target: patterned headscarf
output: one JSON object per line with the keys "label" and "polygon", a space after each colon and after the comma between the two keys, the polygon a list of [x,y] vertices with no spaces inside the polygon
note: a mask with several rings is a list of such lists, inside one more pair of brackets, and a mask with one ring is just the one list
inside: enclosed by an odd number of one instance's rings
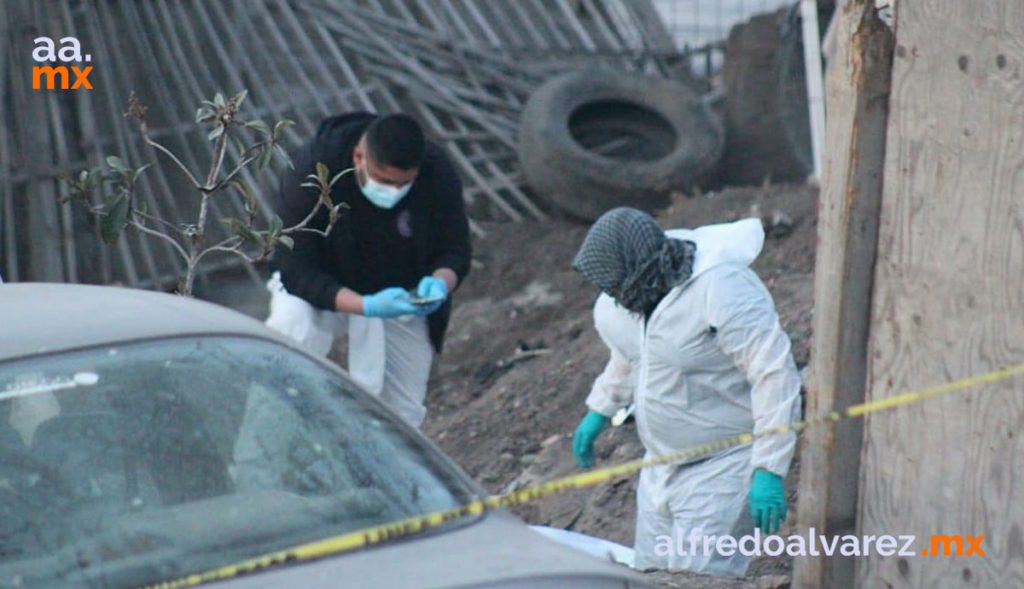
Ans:
{"label": "patterned headscarf", "polygon": [[590,229],[573,262],[573,268],[582,274],[585,279],[616,299],[619,304],[635,314],[649,313],[672,288],[684,282],[691,276],[696,246],[692,241],[668,238],[650,215],[636,209],[621,207],[604,213]]}

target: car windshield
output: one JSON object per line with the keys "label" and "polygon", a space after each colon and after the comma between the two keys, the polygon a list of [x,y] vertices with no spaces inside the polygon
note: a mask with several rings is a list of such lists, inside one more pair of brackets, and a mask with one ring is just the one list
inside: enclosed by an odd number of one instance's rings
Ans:
{"label": "car windshield", "polygon": [[475,491],[440,455],[337,373],[278,343],[239,337],[206,337],[159,340],[0,363],[0,586],[132,586],[221,566],[287,547],[423,513],[453,508],[469,500]]}

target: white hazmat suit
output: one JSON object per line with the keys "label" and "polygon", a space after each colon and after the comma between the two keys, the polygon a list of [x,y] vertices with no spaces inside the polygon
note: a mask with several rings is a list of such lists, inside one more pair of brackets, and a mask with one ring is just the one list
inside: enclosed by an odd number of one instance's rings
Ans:
{"label": "white hazmat suit", "polygon": [[[759,219],[746,219],[732,223],[665,232],[668,237],[696,243],[693,273],[687,281],[671,290],[655,308],[645,326],[642,317],[629,312],[603,293],[593,309],[597,331],[612,353],[607,366],[595,382],[586,402],[590,410],[609,416],[634,401],[638,434],[650,458],[752,431],[759,432],[799,419],[801,382],[791,354],[789,337],[782,331],[770,293],[749,266],[761,251],[765,235]],[[795,447],[795,433],[758,439],[750,446],[735,448],[686,465],[663,465],[645,469],[640,476],[635,544],[637,568],[683,569],[712,574],[742,576],[751,558],[738,552],[730,557],[699,550],[689,555],[689,542],[667,554],[658,547],[659,537],[688,537],[696,531],[701,537],[729,534],[738,539],[753,532],[754,524],[748,513],[746,500],[753,468],[762,468],[785,478]]]}

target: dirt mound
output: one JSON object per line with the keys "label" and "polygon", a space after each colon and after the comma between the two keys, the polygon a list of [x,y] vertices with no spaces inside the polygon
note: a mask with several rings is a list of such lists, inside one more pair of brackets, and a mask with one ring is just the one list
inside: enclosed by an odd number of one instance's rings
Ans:
{"label": "dirt mound", "polygon": [[[588,226],[558,220],[544,223],[484,224],[488,236],[475,244],[474,272],[459,292],[445,353],[436,365],[427,400],[428,416],[423,430],[490,492],[499,492],[578,472],[571,454],[571,435],[585,410],[584,399],[608,357],[592,325],[591,308],[597,292],[569,268]],[[806,364],[810,334],[817,192],[813,187],[783,186],[744,188],[680,199],[658,217],[662,227],[689,227],[759,215],[765,220],[770,236],[754,267],[774,295],[783,326],[791,336],[798,365]],[[529,522],[574,530],[632,545],[636,476],[588,489],[545,499],[518,511]],[[632,422],[602,434],[594,448],[598,465],[616,463],[643,455]],[[755,586],[743,581],[710,581],[694,574],[655,575],[664,587],[684,586],[737,587]],[[784,559],[766,559],[752,566],[753,575],[786,573],[790,563]],[[788,487],[796,488],[791,475]]]}

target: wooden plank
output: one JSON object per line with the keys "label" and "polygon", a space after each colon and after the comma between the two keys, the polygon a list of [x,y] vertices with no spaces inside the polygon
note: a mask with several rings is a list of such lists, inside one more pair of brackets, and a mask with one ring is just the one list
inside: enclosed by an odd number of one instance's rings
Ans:
{"label": "wooden plank", "polygon": [[[530,15],[524,1],[519,2],[501,3],[486,2],[478,3],[480,11],[491,23],[498,23],[496,30],[503,39],[502,47],[493,49],[494,55],[515,61],[517,53],[527,46],[541,52],[551,48],[551,42],[544,34],[541,23]],[[523,72],[517,62],[516,73]]]}
{"label": "wooden plank", "polygon": [[[871,287],[877,244],[877,229],[885,152],[888,96],[893,44],[891,32],[874,17],[873,0],[850,0],[840,15],[840,49],[828,75],[829,110],[826,165],[819,201],[818,238],[814,299],[813,338],[806,410],[809,415],[825,414],[864,401],[867,358],[867,317],[870,313]],[[804,535],[810,529],[827,536],[854,533],[857,504],[858,470],[863,423],[854,420],[807,430],[802,437],[797,527]],[[853,587],[854,563],[853,558],[810,556],[795,559],[794,588]]]}
{"label": "wooden plank", "polygon": [[[99,122],[96,113],[101,104],[105,103],[111,112],[117,112],[117,106],[114,97],[114,84],[102,84],[93,92],[83,93],[79,92],[75,93],[79,115],[79,124],[82,137],[86,140],[93,139]],[[105,59],[106,44],[105,37],[99,29],[95,19],[89,17],[95,14],[95,11],[84,12],[86,17],[79,23],[72,17],[70,8],[65,2],[62,6],[63,18],[69,34],[80,39],[90,47],[95,47],[101,59]],[[130,284],[138,283],[139,275],[132,250],[127,239],[118,239],[116,249],[123,273],[118,277]],[[93,232],[101,255],[99,273],[104,283],[111,283],[115,277],[112,257],[108,254],[109,248],[100,241],[98,226]],[[105,165],[102,146],[95,143],[89,149],[91,167],[100,167]],[[99,190],[92,195],[92,206],[99,206],[104,200]],[[112,141],[121,142],[121,136],[116,129],[112,132],[115,137]],[[121,118],[108,119],[112,125],[116,125]],[[123,145],[119,148],[123,154]]]}
{"label": "wooden plank", "polygon": [[[10,133],[6,124],[0,126],[0,194],[2,198],[3,213],[0,217],[2,227],[5,270],[2,274],[4,280],[11,282],[18,281],[17,245],[15,230],[14,207],[11,155],[9,140]],[[8,79],[10,70],[17,66],[13,63],[16,52],[11,50],[12,38],[7,18],[8,11],[0,9],[0,46],[5,50],[0,52],[0,100],[6,100]]]}
{"label": "wooden plank", "polygon": [[452,33],[457,30],[464,42],[470,45],[479,45],[479,39],[471,30],[466,22],[451,1],[440,3],[440,9],[443,11],[441,16],[449,35],[454,38],[457,36]]}
{"label": "wooden plank", "polygon": [[[77,259],[77,251],[70,198],[70,189],[64,182],[56,181],[52,177],[41,181],[56,183],[55,189],[57,193],[64,202],[58,206],[64,266],[64,274],[66,281],[74,283],[79,282],[79,275]],[[69,165],[70,161],[69,147],[56,93],[49,93],[46,97],[46,106],[48,114],[48,121],[57,164],[64,170],[70,170]]]}
{"label": "wooden plank", "polygon": [[[565,20],[576,34],[579,42],[583,47],[589,51],[593,51],[597,49],[596,43],[594,42],[586,28],[577,17],[574,11],[574,6],[570,6],[568,2],[554,2],[555,5],[561,13]],[[550,2],[546,4],[550,5]]]}
{"label": "wooden plank", "polygon": [[[234,87],[243,88],[246,84],[236,70],[247,71],[257,71],[249,60],[247,50],[242,46],[235,33],[236,26],[228,27],[226,37],[234,51],[236,59],[232,59],[220,38],[211,27],[209,14],[201,13],[198,20],[205,26],[213,47],[214,54],[221,62],[222,67]],[[265,90],[265,81],[257,77],[257,88],[250,89],[250,99],[254,105],[263,102],[264,106],[254,108],[251,117],[256,118],[264,116],[268,113],[273,115],[274,120],[281,120],[285,118],[283,109],[279,108],[269,91]],[[263,172],[269,177],[261,183],[249,169],[242,171],[242,179],[254,189],[262,213],[269,218],[271,206],[261,187],[265,182],[274,188],[279,182],[279,178],[273,171],[270,165]],[[197,96],[204,96],[204,92],[195,72],[198,69],[207,76],[207,88],[216,87],[216,82],[212,78],[206,68],[184,68],[186,79]],[[189,63],[184,47],[178,42],[178,35],[169,33],[160,36],[170,40],[170,49],[180,63]],[[173,27],[174,20],[169,17],[165,0],[160,0],[159,8],[163,18],[158,20]],[[296,145],[301,139],[294,128],[290,127],[285,130],[285,139]],[[306,128],[310,133],[314,127],[313,122],[304,118],[306,103],[295,107],[297,112],[304,117],[299,121],[306,121]],[[214,10],[221,10],[221,3],[211,4]],[[189,37],[191,29],[187,29],[186,37]],[[144,8],[152,3],[143,3]],[[176,8],[180,8],[180,3],[175,3]],[[199,3],[198,7],[201,11],[203,5]],[[218,14],[218,18],[224,18],[223,14]]]}
{"label": "wooden plank", "polygon": [[[282,57],[288,63],[287,72],[292,75],[289,79],[293,88],[295,78],[297,78],[299,85],[307,96],[312,96],[318,105],[320,116],[328,116],[332,114],[331,109],[322,98],[322,92],[307,72],[309,64],[301,60],[295,54],[295,50],[285,38],[265,3],[259,3],[252,5],[260,8],[257,13],[265,25],[264,29],[268,34],[261,37],[262,41],[271,40],[273,45],[266,47],[274,54],[270,57]],[[272,64],[277,60],[269,59]],[[296,94],[295,91],[288,94]]]}
{"label": "wooden plank", "polygon": [[[108,110],[102,115],[112,122],[118,131],[119,143],[117,154],[129,165],[139,165],[148,160],[142,157],[133,140],[134,133],[129,130],[124,117],[120,115],[127,104],[127,96],[114,96],[114,92],[119,92],[123,89],[132,87],[132,72],[123,58],[126,54],[123,47],[118,44],[125,41],[123,35],[118,35],[119,26],[108,12],[109,5],[104,2],[93,2],[87,16],[91,18],[95,30],[98,34],[94,38],[102,58],[100,63],[109,64],[110,90],[106,91]],[[150,236],[137,235],[138,231],[125,231],[118,240],[120,246],[131,250],[132,254],[138,253],[150,277],[158,275],[160,271],[153,252]],[[139,192],[152,190],[152,184],[148,175],[144,174],[139,179]],[[130,285],[136,285],[138,276],[132,276],[131,268],[126,268]]]}
{"label": "wooden plank", "polygon": [[[465,173],[469,180],[483,191],[499,209],[513,221],[522,221],[522,215],[507,203],[501,195],[490,184],[469,161],[455,142],[445,142],[446,152],[451,156],[454,164]],[[420,102],[413,103],[422,119],[430,121],[434,120],[429,108]]]}
{"label": "wooden plank", "polygon": [[644,32],[641,40],[658,51],[670,52],[679,50],[656,8],[651,0],[628,0],[622,3],[624,7],[631,11],[639,26]]}
{"label": "wooden plank", "polygon": [[[478,0],[463,0],[462,6],[482,32],[488,43],[496,47],[500,47],[504,44],[501,39],[492,27],[490,22],[480,11],[478,5]],[[458,10],[458,0],[449,0],[449,4],[453,9]],[[497,23],[502,21],[494,21]]]}
{"label": "wooden plank", "polygon": [[430,0],[406,0],[416,6],[423,19],[414,21],[421,26],[425,26],[434,32],[439,33],[444,31],[444,25],[434,11],[430,4]]}
{"label": "wooden plank", "polygon": [[[24,207],[26,223],[22,230],[19,246],[29,250],[21,257],[26,263],[22,273],[24,279],[40,281],[61,281],[64,277],[57,209],[57,195],[51,180],[27,183],[19,198],[15,198],[14,209]],[[55,160],[52,142],[46,125],[18,124],[16,136],[17,153],[14,165],[20,163],[30,169],[47,166]],[[14,108],[14,122],[46,121],[45,104],[29,86],[29,75],[12,75],[10,92]],[[7,6],[11,23],[13,48],[32,47],[33,32],[39,29],[42,23],[38,4],[14,3]],[[13,62],[12,67],[16,72],[28,67],[28,58]],[[15,50],[11,55],[25,56],[23,50]]]}
{"label": "wooden plank", "polygon": [[[191,119],[191,106],[181,106],[182,102],[192,99],[182,91],[184,86],[176,79],[183,68],[174,67],[174,59],[165,54],[162,63],[157,56],[158,48],[151,43],[163,39],[163,35],[143,34],[153,29],[144,26],[132,3],[121,2],[117,5],[121,9],[120,22],[125,23],[132,42],[136,61],[148,71],[165,71],[167,76],[175,80],[172,91],[169,85],[161,83],[152,84],[163,116],[170,120]],[[156,217],[175,224],[186,222],[177,209],[175,195],[179,192],[172,187],[171,182],[164,170],[164,163],[151,147],[141,146],[140,153],[144,153],[147,161],[153,163],[152,170],[144,179],[144,190],[138,192],[137,196],[146,206],[148,211]],[[174,272],[184,273],[186,263],[166,240],[156,240],[157,245],[162,248]],[[184,130],[178,130],[179,143],[188,148],[189,142]],[[166,208],[175,214],[165,213]],[[178,188],[185,184],[179,183]]]}
{"label": "wooden plank", "polygon": [[522,4],[526,10],[532,11],[536,18],[533,22],[543,25],[545,29],[550,35],[556,45],[563,49],[569,49],[573,47],[572,43],[565,32],[556,21],[553,14],[549,9],[551,7],[550,3],[545,4],[540,0],[523,0]]}
{"label": "wooden plank", "polygon": [[[896,39],[886,163],[870,331],[868,382],[869,400],[884,399],[898,392],[979,373],[1024,360],[1024,149],[1020,136],[1024,123],[1024,8],[1019,0],[990,0],[981,4],[955,0],[899,0],[896,16]],[[1024,446],[1024,382],[1017,380],[975,388],[967,393],[870,417],[865,426],[859,525],[863,534],[896,533],[917,535],[919,552],[932,534],[983,534],[984,558],[883,558],[872,556],[858,560],[858,583],[865,587],[1024,587]]]}
{"label": "wooden plank", "polygon": [[[318,19],[313,19],[317,24],[307,24],[307,31],[299,22],[289,2],[278,0],[275,5],[278,14],[283,15],[283,19],[275,21],[275,28],[286,24],[291,30],[290,39],[306,52],[305,58],[298,60],[302,63],[308,63],[313,71],[320,76],[319,83],[335,96],[337,105],[332,114],[338,112],[338,105],[345,112],[353,110],[353,106],[349,102],[343,87],[338,81],[336,76],[329,71],[325,63],[322,49],[315,47],[309,38],[308,29],[313,28],[322,29]],[[356,87],[360,86],[357,82]]]}
{"label": "wooden plank", "polygon": [[622,49],[622,42],[612,31],[608,23],[606,23],[606,15],[602,12],[601,7],[591,0],[580,0],[581,4],[585,11],[584,14],[596,30],[600,36],[604,39],[606,48],[613,50]]}
{"label": "wooden plank", "polygon": [[353,68],[331,35],[329,35],[320,18],[307,18],[312,24],[318,36],[320,45],[327,49],[327,53],[341,70],[344,79],[350,88],[342,91],[343,99],[347,103],[349,99],[345,98],[343,94],[354,92],[360,107],[371,112],[375,110],[375,106],[369,97],[367,89],[369,85],[358,79]]}
{"label": "wooden plank", "polygon": [[[253,108],[251,116],[255,118],[267,113],[271,113],[276,121],[284,118],[283,110],[275,103],[263,80],[243,80],[238,71],[258,71],[248,59],[248,52],[237,39],[234,26],[227,27],[224,37],[231,45],[235,58],[231,56],[212,26],[212,21],[207,13],[200,13],[197,20],[205,27],[215,56],[220,63],[221,70],[227,72],[228,80],[236,90],[253,84],[246,107],[261,103],[265,106]],[[250,169],[243,170],[240,177],[254,189],[261,213],[268,219],[271,208],[262,185],[276,186],[279,180],[270,165],[263,173],[267,176],[266,180],[257,177]],[[219,84],[211,75],[208,68],[184,68],[187,83],[192,89],[194,95],[207,98],[211,88],[216,88]],[[186,47],[178,42],[178,36],[171,31],[160,37],[171,40],[170,49],[179,61],[188,63],[204,57],[198,48],[198,40],[191,36],[191,27],[186,27],[185,39],[194,56],[191,60],[186,56]],[[298,143],[299,136],[290,128],[286,130],[288,139]],[[205,76],[206,92],[196,74],[197,69]],[[237,163],[241,155],[232,144],[230,151]],[[209,5],[215,10],[221,10],[221,2]],[[174,20],[166,18],[161,21],[173,27]],[[166,15],[166,7],[161,0],[160,9]],[[306,120],[307,128],[312,128],[313,122]],[[225,23],[223,14],[218,14],[218,18]],[[305,108],[298,107],[301,115],[305,112]],[[246,270],[252,278],[251,267]],[[175,3],[175,8],[180,8],[180,3]],[[239,210],[238,215],[245,215]],[[203,11],[201,3],[198,8]]]}
{"label": "wooden plank", "polygon": [[[218,58],[229,64],[234,60],[245,71],[256,77],[261,84],[287,89],[288,85],[274,59],[266,59],[267,69],[257,67],[249,54],[249,50],[241,43],[243,38],[259,38],[248,9],[257,5],[220,2],[205,3],[201,2],[195,5],[197,19],[215,49]],[[301,133],[293,128],[287,130],[289,140],[298,144],[304,140],[303,134],[312,134],[317,125],[317,121],[309,117],[307,107],[298,108],[291,101],[293,117],[301,128]],[[217,22],[234,24],[226,28],[227,33],[226,37],[232,44],[234,52],[229,55],[216,31],[212,26],[215,18]],[[244,82],[234,68],[227,70],[233,81],[241,87]],[[288,92],[288,100],[293,101],[300,92]],[[180,2],[171,3],[181,16],[182,13]],[[226,11],[226,6],[232,9],[235,18],[230,18]],[[274,96],[270,95],[268,103],[275,104]],[[319,94],[314,92],[313,99],[319,101]],[[193,47],[197,43],[193,38],[190,43]],[[190,30],[186,29],[186,36],[190,36]],[[207,13],[207,6],[212,11]]]}
{"label": "wooden plank", "polygon": [[[192,121],[192,113],[196,106],[197,97],[203,97],[204,93],[194,72],[198,69],[208,77],[208,88],[222,89],[222,83],[212,79],[211,67],[195,68],[174,68],[174,63],[210,63],[209,58],[194,41],[190,31],[199,28],[183,18],[179,23],[186,32],[185,39],[192,42],[197,58],[192,60],[176,58],[184,50],[177,44],[178,36],[172,30],[167,34],[154,36],[160,41],[156,46],[167,61],[169,67],[181,76],[177,78],[175,87],[181,89],[191,85],[191,97],[186,93],[180,91],[171,97],[162,99],[171,102],[176,98],[178,107],[184,114],[177,120]],[[215,198],[209,202],[211,217],[223,218],[229,215],[244,218],[246,213],[238,198],[225,199]],[[171,124],[171,128],[177,130],[185,158],[185,164],[192,170],[200,171],[199,160],[208,158],[199,158],[195,152],[189,136],[184,134],[182,126]],[[213,45],[213,53],[221,59],[220,71],[227,72],[228,78],[238,83],[232,91],[239,91],[242,85],[234,71],[236,64],[224,59],[225,53],[218,37]],[[255,190],[260,208],[266,213],[268,207],[250,170],[244,170],[239,176]],[[206,228],[206,243],[216,242],[219,236],[227,236],[227,230],[212,222]],[[242,158],[242,153],[233,143],[229,143],[224,168],[229,169]],[[174,27],[174,21],[168,20],[151,20],[145,24],[137,23],[136,28],[147,30],[158,30],[163,25]],[[240,265],[254,283],[262,282],[257,272],[240,258],[235,258],[235,264]],[[197,278],[204,283],[209,279],[210,272],[204,263],[197,268]],[[207,145],[202,150],[212,157],[212,148]],[[172,201],[171,192],[166,192],[168,201]],[[152,19],[153,13],[147,11],[145,15]],[[188,131],[197,132],[197,125]],[[151,157],[157,159],[150,148]],[[174,110],[165,105],[168,112]],[[163,98],[163,92],[157,95]],[[166,43],[169,38],[173,43]],[[136,42],[141,47],[143,42]]]}
{"label": "wooden plank", "polygon": [[[76,159],[68,163],[63,172],[68,173],[98,165],[103,159],[97,147],[94,159],[78,159],[87,156],[88,149],[87,144],[95,135],[96,122],[93,113],[93,92],[74,92],[72,95],[74,119],[78,123],[70,132],[73,141],[78,140]],[[113,249],[101,243],[98,229],[88,234],[94,242],[85,246],[77,254],[83,261],[83,274],[78,280],[108,284],[113,281]],[[61,17],[65,33],[76,38],[91,47],[91,39],[83,39],[66,3],[61,3]],[[90,201],[94,207],[102,203],[102,196],[95,190]],[[122,257],[129,253],[125,247],[117,250]],[[76,235],[77,239],[87,235]]]}
{"label": "wooden plank", "polygon": [[[495,204],[506,214],[511,210],[518,214],[496,190],[504,188],[534,219],[546,220],[547,216],[527,198],[517,186],[488,158],[484,158],[483,166],[489,173],[489,178],[484,178],[470,158],[479,158],[485,155],[479,145],[469,141],[469,148],[465,150],[455,141],[446,141],[445,146],[448,152],[470,178],[476,179],[487,195],[495,200]],[[416,104],[420,114],[434,130],[446,130],[439,118],[427,106]],[[468,127],[457,117],[451,117],[455,132],[466,132]],[[522,219],[511,215],[512,220],[517,221]]]}

